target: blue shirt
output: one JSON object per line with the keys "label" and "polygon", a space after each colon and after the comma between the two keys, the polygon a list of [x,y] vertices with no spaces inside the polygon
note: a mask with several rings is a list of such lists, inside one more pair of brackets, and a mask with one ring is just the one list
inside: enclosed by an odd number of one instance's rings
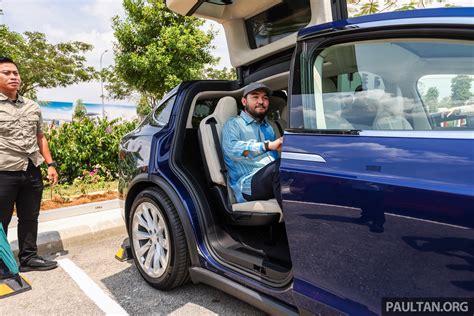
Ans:
{"label": "blue shirt", "polygon": [[[275,133],[272,127],[265,118],[262,122],[255,121],[247,112],[242,111],[239,116],[232,118],[226,122],[222,131],[222,145],[224,157],[230,180],[230,185],[235,195],[236,200],[240,203],[246,201],[241,193],[251,195],[251,180],[253,175],[263,167],[278,158],[278,152],[274,151],[265,152],[264,143],[265,140],[274,141],[276,138]],[[244,151],[248,151],[248,155],[244,156]]]}

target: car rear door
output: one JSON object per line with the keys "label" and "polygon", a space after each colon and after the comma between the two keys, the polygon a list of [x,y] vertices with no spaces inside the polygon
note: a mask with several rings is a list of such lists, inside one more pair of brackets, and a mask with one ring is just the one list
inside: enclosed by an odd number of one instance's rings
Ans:
{"label": "car rear door", "polygon": [[335,310],[353,314],[380,314],[384,297],[474,297],[474,132],[471,124],[474,113],[473,99],[456,96],[451,85],[460,79],[464,80],[464,93],[472,92],[474,73],[472,28],[456,25],[454,16],[449,25],[437,25],[434,19],[412,26],[405,22],[404,29],[373,20],[370,28],[361,24],[327,35],[309,36],[299,42],[294,61],[290,105],[290,128],[285,132],[281,168],[281,178],[284,214],[294,272],[294,295],[300,309],[325,314]]}

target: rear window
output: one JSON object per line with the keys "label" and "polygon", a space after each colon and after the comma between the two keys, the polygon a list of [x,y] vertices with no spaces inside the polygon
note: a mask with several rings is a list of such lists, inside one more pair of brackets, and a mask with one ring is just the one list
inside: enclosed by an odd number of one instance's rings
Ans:
{"label": "rear window", "polygon": [[250,18],[245,21],[250,47],[253,49],[261,47],[271,43],[289,35],[305,27],[311,20],[310,0],[283,0],[281,3],[261,13]]}

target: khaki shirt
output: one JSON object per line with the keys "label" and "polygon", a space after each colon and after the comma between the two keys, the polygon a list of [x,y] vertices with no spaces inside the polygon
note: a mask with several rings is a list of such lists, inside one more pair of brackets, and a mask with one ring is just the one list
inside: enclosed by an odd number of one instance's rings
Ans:
{"label": "khaki shirt", "polygon": [[26,171],[29,158],[35,166],[39,166],[45,160],[40,153],[37,139],[37,135],[42,133],[42,117],[39,105],[34,101],[18,96],[16,103],[0,92],[0,171]]}

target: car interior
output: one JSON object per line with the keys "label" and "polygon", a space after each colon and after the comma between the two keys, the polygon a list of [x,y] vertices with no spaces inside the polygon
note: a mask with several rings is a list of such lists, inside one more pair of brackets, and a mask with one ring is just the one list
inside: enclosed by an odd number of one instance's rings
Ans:
{"label": "car interior", "polygon": [[[291,261],[281,208],[275,199],[240,203],[236,203],[234,195],[227,183],[228,179],[222,171],[222,164],[219,157],[221,130],[227,120],[236,115],[242,110],[241,100],[243,88],[232,91],[203,91],[194,96],[187,119],[185,137],[181,161],[188,174],[197,182],[207,200],[207,207],[204,213],[207,237],[217,258],[231,266],[241,269],[256,278],[273,286],[283,286],[291,281]],[[277,136],[281,135],[287,121],[287,96],[288,72],[263,80],[273,91],[270,101],[270,108],[267,116]]]}
{"label": "car interior", "polygon": [[[445,80],[444,86],[451,85],[445,77],[472,73],[467,64],[469,46],[462,43],[435,43],[431,40],[400,40],[394,39],[389,42],[377,41],[358,42],[332,46],[324,50],[316,57],[313,66],[313,86],[306,93],[315,97],[303,99],[305,111],[304,116],[311,119],[302,120],[300,126],[291,126],[296,128],[366,130],[431,130],[440,128],[440,124],[435,121],[437,114],[435,109],[429,109],[423,101],[423,91],[419,90],[424,77],[441,78],[436,85],[441,86],[441,80]],[[434,80],[429,84],[433,85]]]}

